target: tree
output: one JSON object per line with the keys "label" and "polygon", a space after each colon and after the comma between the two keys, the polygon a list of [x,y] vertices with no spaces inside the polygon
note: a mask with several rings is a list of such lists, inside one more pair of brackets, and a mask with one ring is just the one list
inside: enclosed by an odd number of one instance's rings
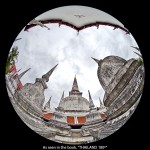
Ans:
{"label": "tree", "polygon": [[15,60],[17,60],[18,56],[19,53],[18,48],[16,45],[15,47],[13,47],[8,56],[6,64],[6,73],[5,71],[6,74],[10,73],[10,69],[11,65],[15,64]]}
{"label": "tree", "polygon": [[139,65],[143,65],[143,59],[139,57],[137,60],[139,64]]}

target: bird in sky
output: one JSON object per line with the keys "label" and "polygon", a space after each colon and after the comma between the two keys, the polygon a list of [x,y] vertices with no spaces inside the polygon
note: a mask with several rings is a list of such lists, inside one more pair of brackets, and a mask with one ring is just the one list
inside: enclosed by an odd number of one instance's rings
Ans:
{"label": "bird in sky", "polygon": [[79,18],[86,17],[84,15],[74,15],[74,16]]}

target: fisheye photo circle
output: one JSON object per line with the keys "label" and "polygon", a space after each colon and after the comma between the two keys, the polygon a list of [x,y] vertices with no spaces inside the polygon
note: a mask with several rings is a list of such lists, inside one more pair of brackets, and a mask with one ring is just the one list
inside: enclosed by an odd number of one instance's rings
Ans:
{"label": "fisheye photo circle", "polygon": [[23,28],[14,41],[10,49],[7,60],[5,73],[7,92],[14,109],[23,122],[31,129],[45,138],[58,143],[74,145],[86,144],[104,139],[115,132],[122,127],[133,114],[140,100],[143,91],[145,70],[142,55],[139,47],[128,28],[115,18],[108,14],[100,10],[85,6],[64,6],[50,10],[34,18]]}

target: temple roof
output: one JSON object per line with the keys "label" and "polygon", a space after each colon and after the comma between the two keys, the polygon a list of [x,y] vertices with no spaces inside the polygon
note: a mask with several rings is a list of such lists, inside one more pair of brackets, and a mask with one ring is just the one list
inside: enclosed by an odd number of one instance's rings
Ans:
{"label": "temple roof", "polygon": [[28,31],[28,29],[37,25],[41,25],[39,26],[48,28],[49,31],[50,29],[44,24],[53,23],[58,23],[60,28],[61,25],[65,25],[70,27],[78,31],[79,34],[79,31],[84,29],[88,27],[94,26],[98,28],[99,28],[100,25],[105,25],[113,27],[113,30],[119,28],[123,30],[128,34],[130,33],[124,26],[123,24],[116,19],[110,15],[100,10],[94,8],[83,6],[79,6],[73,5],[75,6],[68,6],[56,8],[48,11],[40,15],[28,23],[24,30],[27,31]]}
{"label": "temple roof", "polygon": [[35,18],[36,20],[40,21],[56,19],[59,20],[64,20],[62,21],[67,22],[77,27],[79,27],[83,26],[92,22],[102,22],[111,23],[119,26],[124,27],[123,24],[116,19],[110,15],[100,10],[94,8],[82,6],[77,6],[73,5],[75,6],[68,6],[56,8],[46,12],[42,14]]}

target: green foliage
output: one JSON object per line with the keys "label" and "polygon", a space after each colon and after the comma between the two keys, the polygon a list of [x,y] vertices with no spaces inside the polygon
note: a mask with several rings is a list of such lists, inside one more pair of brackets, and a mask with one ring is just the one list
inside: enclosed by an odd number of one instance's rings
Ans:
{"label": "green foliage", "polygon": [[10,66],[15,63],[15,60],[17,60],[19,52],[18,49],[18,47],[13,47],[8,56],[6,64],[6,72],[4,73],[8,74],[10,71]]}
{"label": "green foliage", "polygon": [[138,58],[137,60],[140,65],[144,64],[143,63],[143,62],[142,58]]}

